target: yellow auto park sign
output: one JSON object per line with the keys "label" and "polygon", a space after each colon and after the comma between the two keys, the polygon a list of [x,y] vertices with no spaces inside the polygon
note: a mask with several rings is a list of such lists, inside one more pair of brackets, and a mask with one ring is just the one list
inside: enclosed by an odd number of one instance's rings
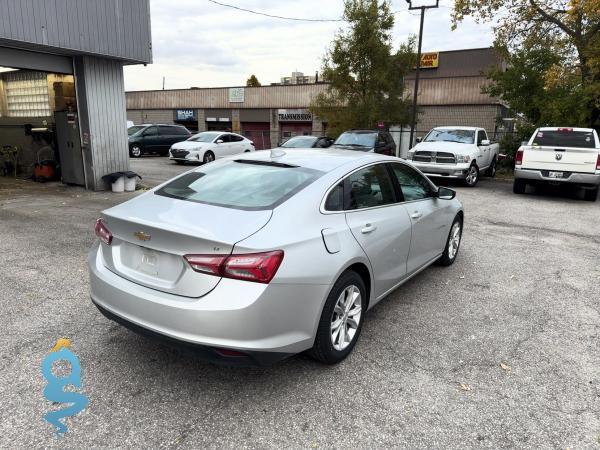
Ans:
{"label": "yellow auto park sign", "polygon": [[431,68],[437,68],[439,65],[439,53],[437,52],[431,52],[427,53],[423,53],[421,56],[420,68],[424,69]]}

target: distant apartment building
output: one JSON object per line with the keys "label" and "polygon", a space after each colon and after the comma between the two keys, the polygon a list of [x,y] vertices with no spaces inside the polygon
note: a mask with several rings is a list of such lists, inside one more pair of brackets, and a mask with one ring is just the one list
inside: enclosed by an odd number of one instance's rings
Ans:
{"label": "distant apartment building", "polygon": [[292,85],[313,84],[318,81],[318,75],[312,76],[308,76],[301,72],[292,72],[291,77],[282,77],[280,84],[283,85]]}

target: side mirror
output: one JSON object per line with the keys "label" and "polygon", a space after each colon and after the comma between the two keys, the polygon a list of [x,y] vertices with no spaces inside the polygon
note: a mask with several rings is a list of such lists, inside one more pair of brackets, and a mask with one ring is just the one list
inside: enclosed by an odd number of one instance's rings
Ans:
{"label": "side mirror", "polygon": [[435,197],[440,199],[443,200],[451,200],[455,198],[457,193],[453,190],[448,188],[443,187],[439,187],[436,193]]}
{"label": "side mirror", "polygon": [[216,142],[216,144],[222,144],[224,141],[222,139],[218,139]]}
{"label": "side mirror", "polygon": [[490,140],[485,139],[481,141],[481,145],[483,146],[487,146],[491,144]]}
{"label": "side mirror", "polygon": [[422,142],[422,138],[421,137],[417,137],[415,141],[416,143],[420,143]]}

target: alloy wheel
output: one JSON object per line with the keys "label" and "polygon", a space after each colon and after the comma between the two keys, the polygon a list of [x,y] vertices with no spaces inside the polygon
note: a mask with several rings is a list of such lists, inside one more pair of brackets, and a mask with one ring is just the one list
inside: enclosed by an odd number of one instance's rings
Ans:
{"label": "alloy wheel", "polygon": [[478,171],[476,166],[472,165],[469,169],[466,179],[467,184],[471,186],[475,184],[477,182],[478,176]]}
{"label": "alloy wheel", "polygon": [[209,163],[213,161],[214,161],[215,157],[214,156],[211,152],[209,152],[205,154],[203,160],[205,163]]}
{"label": "alloy wheel", "polygon": [[140,147],[136,145],[131,148],[131,152],[132,156],[136,157],[140,157],[141,155],[141,147]]}
{"label": "alloy wheel", "polygon": [[354,285],[350,285],[344,289],[338,298],[332,315],[331,324],[331,341],[335,350],[342,351],[348,347],[353,341],[360,323],[362,315],[362,300],[360,291],[358,287]]}
{"label": "alloy wheel", "polygon": [[461,237],[461,225],[459,222],[455,222],[451,230],[450,235],[448,242],[448,256],[450,260],[454,259],[458,251],[460,245]]}

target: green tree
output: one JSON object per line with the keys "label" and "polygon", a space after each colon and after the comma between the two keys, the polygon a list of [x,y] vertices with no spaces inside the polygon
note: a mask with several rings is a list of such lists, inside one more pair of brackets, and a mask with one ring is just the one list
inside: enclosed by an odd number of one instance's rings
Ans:
{"label": "green tree", "polygon": [[248,79],[246,83],[246,86],[251,87],[257,87],[261,86],[261,84],[257,78],[253,73]]}
{"label": "green tree", "polygon": [[[600,127],[600,0],[455,0],[453,15],[453,27],[457,26],[467,15],[479,22],[495,22],[495,46],[506,54],[509,65],[507,75],[503,77],[496,71],[491,74],[493,89],[516,110],[524,114],[535,124],[574,125]],[[527,85],[534,85],[537,90],[535,95],[528,91]],[[527,58],[531,58],[531,67],[527,67]],[[535,104],[528,104],[528,100],[534,100]]]}
{"label": "green tree", "polygon": [[410,114],[410,101],[404,96],[404,75],[415,66],[416,59],[413,49],[413,39],[401,46],[398,51],[393,52],[391,36],[394,24],[394,17],[390,10],[389,1],[367,0],[346,0],[343,18],[348,22],[348,28],[339,30],[324,59],[322,72],[323,76],[330,83],[326,91],[314,98],[310,108],[314,115],[327,120],[329,133],[335,137],[348,128],[374,128],[380,122],[390,125],[408,123]]}

